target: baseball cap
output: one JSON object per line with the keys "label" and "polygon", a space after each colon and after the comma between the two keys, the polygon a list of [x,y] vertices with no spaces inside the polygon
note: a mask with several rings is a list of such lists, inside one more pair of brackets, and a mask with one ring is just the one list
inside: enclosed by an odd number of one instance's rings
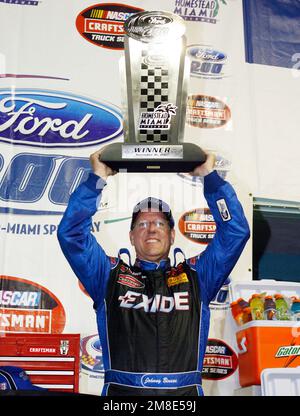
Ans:
{"label": "baseball cap", "polygon": [[25,370],[19,367],[13,366],[0,366],[0,391],[15,390],[46,390],[46,389],[33,385],[30,380],[28,375]]}
{"label": "baseball cap", "polygon": [[140,212],[162,212],[165,216],[170,226],[170,228],[174,228],[175,223],[174,220],[171,210],[168,204],[160,199],[153,197],[147,197],[141,201],[136,204],[133,209],[131,224],[130,229],[132,230],[134,226],[136,220]]}

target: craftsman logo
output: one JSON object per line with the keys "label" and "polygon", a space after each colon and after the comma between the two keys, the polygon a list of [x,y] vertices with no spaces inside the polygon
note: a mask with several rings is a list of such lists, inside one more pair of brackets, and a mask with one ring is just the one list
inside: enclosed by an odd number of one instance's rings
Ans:
{"label": "craftsman logo", "polygon": [[120,111],[111,105],[98,102],[82,97],[60,92],[35,90],[15,90],[13,94],[3,88],[0,92],[0,141],[16,144],[49,147],[73,147],[93,145],[113,140],[122,133],[122,119]]}
{"label": "craftsman logo", "polygon": [[171,117],[176,114],[177,106],[168,102],[167,104],[161,104],[156,107],[154,111],[150,112],[142,112],[140,116],[139,127],[140,130],[156,129],[163,130],[169,130],[171,125]]}
{"label": "craftsman logo", "polygon": [[211,380],[222,379],[226,378],[230,376],[236,371],[238,364],[238,358],[234,350],[223,341],[218,339],[208,339],[203,365],[202,376],[203,379]]}
{"label": "craftsman logo", "polygon": [[120,307],[124,308],[137,310],[142,309],[147,313],[154,313],[159,312],[170,313],[173,309],[182,311],[189,310],[189,296],[188,292],[179,292],[173,293],[173,296],[165,296],[157,294],[150,298],[146,295],[132,291],[127,291],[124,296],[119,296],[118,300],[120,301]]}
{"label": "craftsman logo", "polygon": [[293,356],[299,356],[300,354],[300,346],[280,346],[275,355],[276,358],[279,358]]}
{"label": "craftsman logo", "polygon": [[184,236],[190,240],[197,243],[202,244],[208,244],[214,237],[216,230],[216,224],[214,220],[213,216],[208,208],[199,208],[187,212],[180,217],[179,222],[179,229]]}
{"label": "craftsman logo", "polygon": [[217,200],[216,203],[221,216],[222,220],[226,222],[227,221],[231,220],[231,216],[226,203],[225,199],[219,199],[221,200]]}
{"label": "craftsman logo", "polygon": [[42,347],[37,346],[33,347],[30,347],[28,348],[28,352],[32,355],[39,355],[43,354],[50,355],[57,355],[57,349],[52,347]]}
{"label": "craftsman logo", "polygon": [[93,44],[105,48],[119,50],[124,48],[124,23],[129,17],[138,12],[144,10],[139,8],[117,3],[107,3],[103,4],[99,4],[91,6],[85,9],[77,16],[76,23],[76,27],[81,36]]}
{"label": "craftsman logo", "polygon": [[219,99],[215,97],[203,95],[190,95],[188,98],[187,111],[186,115],[187,115],[186,121],[190,126],[202,128],[216,128],[224,126],[231,118],[231,112],[228,106],[224,102]]}
{"label": "craftsman logo", "polygon": [[38,284],[27,280],[8,276],[0,276],[0,286],[2,289],[0,292],[0,332],[19,333],[59,333],[63,332],[65,325],[65,311],[60,301],[50,291]]}
{"label": "craftsman logo", "polygon": [[120,274],[117,281],[119,284],[134,288],[138,289],[139,288],[144,288],[145,286],[144,284],[134,277],[129,275],[121,274]]}

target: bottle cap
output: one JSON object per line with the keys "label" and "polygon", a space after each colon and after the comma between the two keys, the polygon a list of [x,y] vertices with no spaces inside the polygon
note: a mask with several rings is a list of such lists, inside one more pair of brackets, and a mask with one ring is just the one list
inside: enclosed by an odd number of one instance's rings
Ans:
{"label": "bottle cap", "polygon": [[265,299],[273,299],[273,296],[269,295],[265,296]]}
{"label": "bottle cap", "polygon": [[274,297],[275,299],[279,299],[283,298],[283,295],[279,294],[275,294]]}
{"label": "bottle cap", "polygon": [[300,299],[295,299],[294,298],[293,303],[300,303]]}
{"label": "bottle cap", "polygon": [[251,300],[253,298],[257,298],[261,297],[260,294],[254,294],[251,296]]}

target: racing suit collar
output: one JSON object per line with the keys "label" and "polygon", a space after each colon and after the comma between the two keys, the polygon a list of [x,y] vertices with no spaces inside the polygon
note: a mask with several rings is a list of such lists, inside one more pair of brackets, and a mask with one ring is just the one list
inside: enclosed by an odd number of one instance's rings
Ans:
{"label": "racing suit collar", "polygon": [[144,270],[154,270],[159,269],[159,268],[164,270],[170,267],[170,258],[161,260],[159,263],[143,260],[137,258],[135,261],[134,266]]}

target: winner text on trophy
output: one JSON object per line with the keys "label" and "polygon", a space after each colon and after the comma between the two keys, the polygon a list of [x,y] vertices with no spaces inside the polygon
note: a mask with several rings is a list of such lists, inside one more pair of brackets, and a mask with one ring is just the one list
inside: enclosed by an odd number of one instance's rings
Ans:
{"label": "winner text on trophy", "polygon": [[205,161],[206,156],[202,149],[195,144],[183,142],[187,99],[187,87],[190,69],[186,51],[185,25],[183,19],[172,13],[161,11],[148,11],[135,14],[125,21],[125,58],[121,62],[122,89],[124,124],[124,143],[114,143],[106,146],[101,154],[101,160],[115,170],[125,169],[129,172],[191,172],[197,166]]}

